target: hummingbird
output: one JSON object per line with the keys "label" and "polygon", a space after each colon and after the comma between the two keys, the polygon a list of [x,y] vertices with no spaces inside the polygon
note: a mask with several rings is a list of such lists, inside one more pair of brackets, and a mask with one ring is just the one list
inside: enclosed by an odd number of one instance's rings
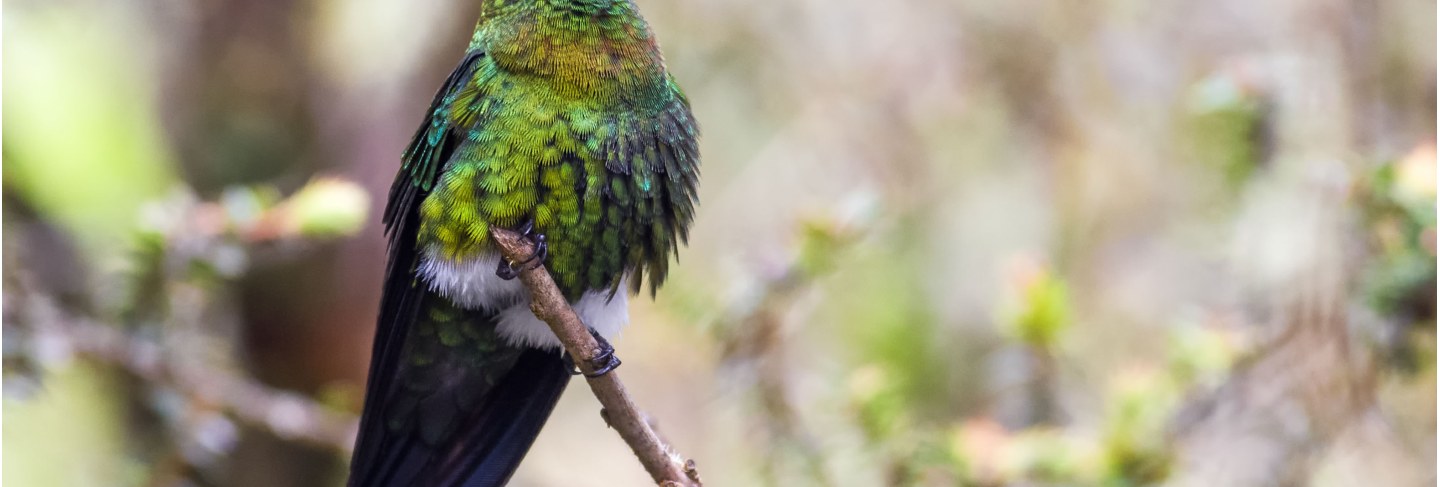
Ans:
{"label": "hummingbird", "polygon": [[[383,217],[390,248],[359,433],[350,468],[349,486],[496,486],[505,484],[521,462],[575,371],[554,333],[530,311],[528,294],[515,277],[522,268],[544,263],[564,295],[607,352],[591,368],[602,375],[620,364],[608,343],[628,321],[627,298],[646,289],[653,298],[686,238],[696,209],[699,162],[698,127],[685,94],[668,71],[652,29],[631,0],[485,0],[467,51],[437,93],[405,151]],[[522,231],[538,248],[530,262],[508,262],[501,257],[488,232],[495,227]]]}

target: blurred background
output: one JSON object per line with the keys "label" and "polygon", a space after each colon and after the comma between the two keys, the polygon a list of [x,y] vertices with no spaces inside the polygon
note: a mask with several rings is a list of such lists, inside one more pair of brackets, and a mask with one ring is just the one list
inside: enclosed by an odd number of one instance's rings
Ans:
{"label": "blurred background", "polygon": [[[1433,485],[1436,477],[1436,3],[1427,0],[1195,1],[890,0],[636,0],[657,32],[674,75],[685,86],[704,131],[701,204],[690,244],[657,300],[633,300],[631,325],[617,343],[625,382],[668,439],[696,462],[709,485],[1097,485],[1112,486]],[[378,305],[384,245],[377,213],[402,151],[436,88],[461,56],[480,2],[471,0],[10,0],[3,16],[4,352],[4,484],[16,486],[342,486]],[[605,428],[589,390],[573,383],[512,484],[519,486],[645,485],[649,479],[616,435]]]}

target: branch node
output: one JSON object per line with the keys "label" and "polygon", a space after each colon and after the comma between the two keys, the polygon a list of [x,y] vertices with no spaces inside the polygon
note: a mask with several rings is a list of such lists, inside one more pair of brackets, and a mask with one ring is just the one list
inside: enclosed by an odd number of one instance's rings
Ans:
{"label": "branch node", "polygon": [[688,478],[697,484],[702,483],[698,470],[697,463],[692,459],[686,459],[684,470]]}
{"label": "branch node", "polygon": [[613,423],[608,409],[602,407],[600,411],[600,415],[602,419],[605,423],[608,428],[614,429],[614,425]]}

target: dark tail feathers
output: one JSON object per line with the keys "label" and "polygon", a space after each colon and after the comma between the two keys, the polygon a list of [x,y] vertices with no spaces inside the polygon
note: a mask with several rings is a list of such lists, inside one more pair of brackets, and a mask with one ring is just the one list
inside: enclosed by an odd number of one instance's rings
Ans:
{"label": "dark tail feathers", "polygon": [[430,446],[412,436],[396,437],[389,435],[381,441],[398,443],[378,446],[383,452],[375,465],[352,465],[350,487],[496,487],[505,485],[520,463],[548,418],[570,378],[559,352],[527,349],[513,366],[480,401],[449,437],[454,440],[439,446]]}

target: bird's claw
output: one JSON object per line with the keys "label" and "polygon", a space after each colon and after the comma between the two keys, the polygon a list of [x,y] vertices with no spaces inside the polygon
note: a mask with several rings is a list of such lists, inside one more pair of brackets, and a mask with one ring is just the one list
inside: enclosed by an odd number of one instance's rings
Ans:
{"label": "bird's claw", "polygon": [[496,275],[504,280],[511,280],[517,277],[520,272],[540,267],[548,256],[548,246],[545,235],[535,232],[533,220],[525,223],[521,228],[522,236],[532,241],[534,245],[534,251],[531,256],[520,262],[509,262],[502,259],[496,271]]}
{"label": "bird's claw", "polygon": [[593,372],[585,373],[578,369],[568,354],[564,357],[571,375],[582,375],[593,378],[605,375],[621,365],[621,361],[615,355],[615,349],[608,341],[598,334],[595,330],[591,329],[590,333],[595,339],[600,351],[595,357],[589,360],[589,365]]}
{"label": "bird's claw", "polygon": [[615,355],[615,349],[609,342],[592,329],[590,332],[597,342],[600,352],[589,361],[593,372],[584,375],[591,378],[603,376],[621,365],[621,361]]}

